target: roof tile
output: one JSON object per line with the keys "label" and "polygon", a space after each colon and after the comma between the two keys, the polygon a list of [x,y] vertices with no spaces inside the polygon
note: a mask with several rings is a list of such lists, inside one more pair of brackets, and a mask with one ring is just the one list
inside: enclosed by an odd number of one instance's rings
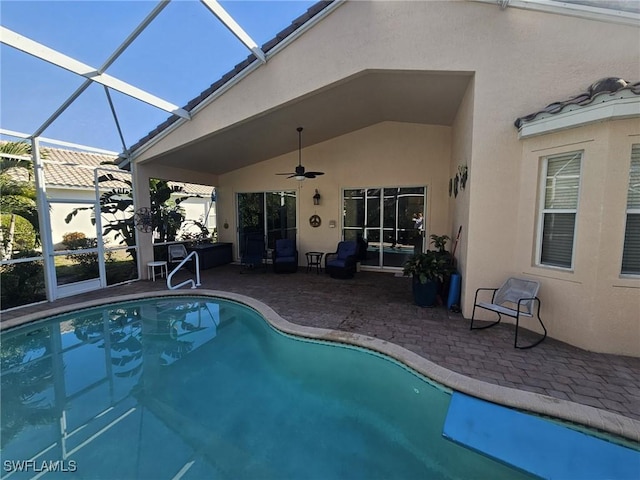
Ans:
{"label": "roof tile", "polygon": [[[48,147],[44,147],[40,150],[45,153],[44,164],[45,178],[48,186],[60,188],[94,189],[94,170],[98,167],[114,171],[116,178],[119,172],[126,173],[110,162],[116,161],[118,157],[109,155],[92,153]],[[168,182],[174,186],[182,186],[186,194],[207,197],[211,194],[212,186],[175,182]],[[122,183],[118,181],[101,182],[105,188],[122,188]],[[15,179],[22,179],[21,172],[15,172]]]}
{"label": "roof tile", "polygon": [[574,106],[583,107],[591,104],[597,101],[604,102],[620,98],[621,94],[626,95],[630,93],[634,95],[640,95],[640,82],[630,83],[619,77],[606,77],[595,82],[589,86],[586,92],[581,93],[566,100],[553,102],[541,110],[525,116],[517,118],[514,124],[517,129],[521,128],[523,124],[534,120],[539,116],[545,114],[555,114],[560,113],[569,107]]}

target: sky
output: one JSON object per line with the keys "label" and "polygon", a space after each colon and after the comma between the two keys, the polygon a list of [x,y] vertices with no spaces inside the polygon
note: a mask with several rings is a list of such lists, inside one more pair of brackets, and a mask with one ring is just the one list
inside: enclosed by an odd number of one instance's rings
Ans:
{"label": "sky", "polygon": [[[198,95],[251,53],[216,17],[197,0],[173,0],[106,72],[115,77],[181,107]],[[158,2],[131,0],[96,0],[62,1],[0,0],[0,24],[6,28],[93,67],[98,68],[152,10]],[[0,128],[30,134],[37,130],[83,82],[84,78],[3,44],[0,48]],[[43,137],[119,152],[124,151],[103,86],[95,82],[43,133]],[[260,47],[308,9],[316,1],[230,0],[219,2]],[[166,112],[111,90],[111,95],[127,148],[134,144],[171,115]]]}

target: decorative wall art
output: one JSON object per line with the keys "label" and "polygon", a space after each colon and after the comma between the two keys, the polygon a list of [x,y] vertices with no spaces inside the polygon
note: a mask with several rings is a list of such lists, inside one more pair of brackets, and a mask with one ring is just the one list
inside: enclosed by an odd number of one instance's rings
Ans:
{"label": "decorative wall art", "polygon": [[458,192],[465,189],[468,177],[468,169],[467,165],[458,165],[458,171],[454,177],[449,179],[449,196],[451,197],[452,193],[457,199]]}
{"label": "decorative wall art", "polygon": [[152,220],[152,216],[150,208],[146,207],[140,207],[134,215],[134,225],[139,231],[147,233],[153,230]]}
{"label": "decorative wall art", "polygon": [[319,215],[315,214],[309,218],[309,222],[312,227],[316,228],[320,226],[321,224],[321,219]]}

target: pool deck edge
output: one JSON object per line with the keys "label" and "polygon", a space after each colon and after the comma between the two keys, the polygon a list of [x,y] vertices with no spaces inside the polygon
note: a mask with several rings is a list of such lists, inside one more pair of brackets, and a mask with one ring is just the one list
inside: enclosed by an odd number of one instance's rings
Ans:
{"label": "pool deck edge", "polygon": [[401,362],[428,378],[449,388],[481,399],[509,407],[582,425],[636,442],[640,443],[640,421],[615,413],[589,406],[540,394],[492,384],[465,376],[442,367],[396,344],[362,334],[300,325],[287,321],[265,303],[240,294],[216,290],[204,290],[198,289],[139,293],[93,300],[81,303],[51,309],[1,322],[0,331],[2,331],[45,318],[76,310],[90,308],[110,303],[140,300],[147,298],[170,296],[182,296],[213,297],[235,301],[246,305],[261,313],[269,323],[282,332],[309,338],[344,343],[377,351]]}

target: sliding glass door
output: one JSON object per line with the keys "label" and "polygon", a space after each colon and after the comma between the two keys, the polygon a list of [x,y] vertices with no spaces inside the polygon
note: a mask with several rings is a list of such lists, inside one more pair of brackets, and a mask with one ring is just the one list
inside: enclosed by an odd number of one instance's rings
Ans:
{"label": "sliding glass door", "polygon": [[238,237],[239,252],[243,251],[247,236],[260,235],[264,238],[268,249],[274,249],[276,239],[287,238],[295,240],[297,232],[296,213],[296,191],[281,191],[279,192],[263,192],[237,193]]}
{"label": "sliding glass door", "polygon": [[237,195],[238,231],[238,252],[242,254],[247,238],[252,236],[261,235],[264,237],[264,231],[265,216],[264,193],[240,193]]}
{"label": "sliding glass door", "polygon": [[400,267],[415,252],[421,252],[424,247],[424,217],[426,202],[426,187],[381,187],[364,189],[346,189],[343,195],[344,214],[343,221],[343,239],[356,241],[361,237],[368,243],[367,257],[361,264],[379,267]]}

